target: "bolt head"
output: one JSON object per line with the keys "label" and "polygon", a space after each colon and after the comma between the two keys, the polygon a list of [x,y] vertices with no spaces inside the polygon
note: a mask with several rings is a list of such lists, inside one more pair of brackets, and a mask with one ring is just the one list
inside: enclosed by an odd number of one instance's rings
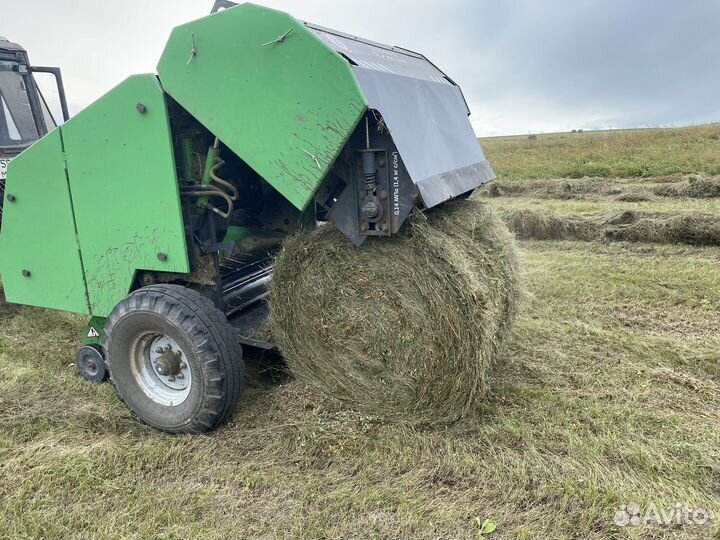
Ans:
{"label": "bolt head", "polygon": [[141,114],[142,114],[146,113],[147,109],[145,105],[142,103],[138,103],[136,106],[136,110]]}
{"label": "bolt head", "polygon": [[29,270],[25,269],[23,269],[22,272],[22,276],[26,278],[32,277],[31,276],[31,272]]}
{"label": "bolt head", "polygon": [[7,197],[8,202],[13,203],[15,203],[17,200],[16,196],[12,195],[13,194],[8,194]]}
{"label": "bolt head", "polygon": [[162,252],[157,254],[158,260],[162,262],[166,262],[168,259],[168,255]]}

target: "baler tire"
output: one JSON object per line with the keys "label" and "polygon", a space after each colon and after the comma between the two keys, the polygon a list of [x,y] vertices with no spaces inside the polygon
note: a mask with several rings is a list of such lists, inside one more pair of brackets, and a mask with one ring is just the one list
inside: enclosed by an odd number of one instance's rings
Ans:
{"label": "baler tire", "polygon": [[76,356],[76,364],[80,375],[87,381],[94,384],[99,384],[105,381],[108,376],[107,369],[105,365],[102,346],[97,345],[89,345],[81,347]]}
{"label": "baler tire", "polygon": [[[244,364],[242,358],[242,348],[233,329],[222,312],[208,299],[198,292],[179,285],[159,284],[141,288],[131,294],[116,307],[108,318],[105,328],[105,348],[111,380],[123,402],[146,424],[166,432],[195,434],[213,430],[228,420],[240,398],[244,384]],[[132,351],[140,343],[150,343],[144,334],[162,336],[170,343],[176,343],[186,360],[189,382],[185,397],[179,402],[160,403],[150,395],[138,378],[138,373]],[[154,383],[165,391],[156,370]]]}

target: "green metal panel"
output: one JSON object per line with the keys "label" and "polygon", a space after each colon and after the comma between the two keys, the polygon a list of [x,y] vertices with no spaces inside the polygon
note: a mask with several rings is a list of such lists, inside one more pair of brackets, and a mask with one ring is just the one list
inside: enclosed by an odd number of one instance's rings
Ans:
{"label": "green metal panel", "polygon": [[173,32],[158,66],[158,71],[164,90],[176,100],[300,210],[306,207],[366,109],[367,104],[348,62],[328,47],[303,24],[285,13],[250,4],[244,4],[178,27]]}
{"label": "green metal panel", "polygon": [[104,343],[104,329],[107,321],[107,317],[101,317],[93,316],[88,322],[81,334],[81,341],[83,346],[92,345],[98,345],[102,346]]}
{"label": "green metal panel", "polygon": [[74,204],[78,235],[86,277],[91,313],[96,316],[106,317],[130,291],[137,270],[143,270],[188,273],[189,267],[177,176],[165,97],[156,77],[152,75],[140,75],[131,77],[62,126],[69,180]]}
{"label": "green metal panel", "polygon": [[[57,309],[85,314],[89,313],[83,270],[77,242],[72,203],[67,179],[60,131],[56,129],[24,152],[10,163],[8,174],[2,228],[0,232],[0,269],[6,298],[10,302]],[[13,204],[6,198],[11,195],[17,199]],[[24,270],[30,272],[29,277],[22,276]]]}

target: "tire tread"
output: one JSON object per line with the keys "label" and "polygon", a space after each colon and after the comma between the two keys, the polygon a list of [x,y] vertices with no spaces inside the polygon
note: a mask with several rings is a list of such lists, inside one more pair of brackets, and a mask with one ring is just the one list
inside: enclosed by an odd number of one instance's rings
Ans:
{"label": "tire tread", "polygon": [[[145,310],[161,314],[183,330],[193,343],[198,354],[196,360],[201,363],[206,374],[206,383],[200,411],[189,423],[177,430],[168,430],[141,418],[144,422],[157,428],[180,433],[199,433],[212,430],[228,420],[241,396],[244,383],[244,365],[242,359],[242,348],[233,329],[222,312],[207,298],[198,292],[180,285],[158,284],[138,289],[118,305],[109,317],[105,329],[105,343],[110,343],[115,325],[132,311]],[[106,350],[110,375],[112,381],[112,360]],[[116,387],[119,396],[127,404],[123,398],[121,389]]]}

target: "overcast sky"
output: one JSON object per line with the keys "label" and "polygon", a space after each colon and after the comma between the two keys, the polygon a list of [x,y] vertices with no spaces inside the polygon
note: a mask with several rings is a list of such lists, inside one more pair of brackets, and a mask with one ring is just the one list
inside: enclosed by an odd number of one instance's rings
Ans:
{"label": "overcast sky", "polygon": [[[359,2],[320,0],[266,0],[257,2],[289,12],[298,18],[389,44],[402,46],[425,54],[463,88],[472,112],[471,120],[478,135],[508,134],[586,129],[679,125],[720,121],[720,0],[366,0]],[[132,73],[153,72],[172,27],[208,13],[214,0],[0,0],[0,34],[26,46],[35,65],[59,65],[63,70],[71,113],[76,113]]]}

